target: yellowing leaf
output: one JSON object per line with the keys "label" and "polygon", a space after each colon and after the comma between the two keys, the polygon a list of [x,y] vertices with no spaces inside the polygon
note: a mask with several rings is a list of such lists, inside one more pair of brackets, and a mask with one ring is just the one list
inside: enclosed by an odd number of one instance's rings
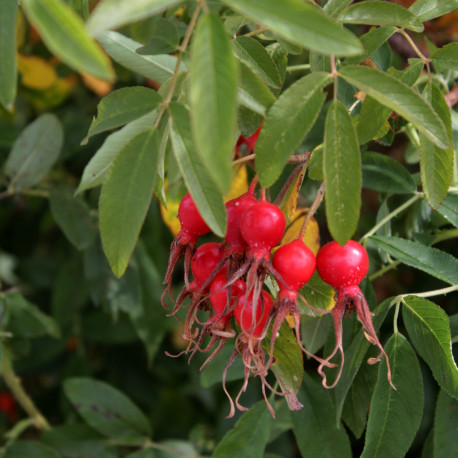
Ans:
{"label": "yellowing leaf", "polygon": [[89,74],[83,72],[81,74],[84,84],[96,94],[101,97],[105,96],[112,91],[113,87],[112,83],[98,78]]}
{"label": "yellowing leaf", "polygon": [[169,228],[173,235],[176,236],[179,232],[181,228],[181,225],[178,219],[178,211],[180,200],[176,199],[172,199],[166,192],[167,210],[161,203],[160,207],[161,215],[164,222]]}
{"label": "yellowing leaf", "polygon": [[239,196],[247,192],[249,187],[248,182],[247,170],[245,166],[240,166],[236,171],[232,179],[231,186],[229,191],[226,195],[224,199],[226,202]]}
{"label": "yellowing leaf", "polygon": [[22,77],[22,84],[31,89],[42,90],[49,89],[57,81],[57,75],[55,69],[50,63],[43,59],[35,56],[24,56],[18,53],[17,60],[18,70]]}
{"label": "yellowing leaf", "polygon": [[[320,246],[320,240],[319,227],[317,221],[312,217],[309,222],[307,226],[306,231],[304,235],[303,240],[306,245],[316,256],[319,250]],[[294,221],[288,228],[281,242],[281,246],[294,240],[299,236],[305,217],[304,215]],[[300,210],[296,210],[296,216],[302,212]]]}

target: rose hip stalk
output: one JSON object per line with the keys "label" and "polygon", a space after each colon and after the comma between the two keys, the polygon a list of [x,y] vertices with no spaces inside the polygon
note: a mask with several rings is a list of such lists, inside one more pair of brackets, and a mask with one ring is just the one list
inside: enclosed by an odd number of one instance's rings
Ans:
{"label": "rose hip stalk", "polygon": [[[266,333],[270,319],[270,312],[273,304],[273,300],[265,290],[262,290],[256,303],[253,299],[253,293],[249,294],[245,293],[239,296],[238,301],[234,310],[234,317],[241,330],[236,341],[236,349],[229,360],[223,374],[223,388],[230,401],[231,409],[227,418],[232,417],[235,412],[235,406],[240,410],[244,411],[248,409],[239,403],[239,398],[246,390],[248,383],[250,372],[260,377],[262,384],[262,391],[270,412],[274,417],[274,412],[272,407],[268,401],[265,388],[269,388],[274,393],[282,395],[274,390],[266,380],[267,370],[265,366],[265,353],[261,344]],[[235,400],[235,405],[225,386],[226,375],[229,368],[239,353],[241,355],[245,368],[245,375],[243,384]]]}
{"label": "rose hip stalk", "polygon": [[272,334],[270,351],[269,366],[273,358],[273,354],[274,344],[281,326],[288,314],[292,314],[294,321],[297,341],[303,352],[329,367],[335,367],[335,364],[329,363],[307,351],[303,346],[301,341],[300,324],[300,314],[297,305],[297,300],[298,292],[310,279],[315,271],[316,261],[314,255],[301,239],[296,239],[278,248],[273,257],[272,262],[275,277],[279,287],[279,291],[271,313],[275,317],[272,328]]}
{"label": "rose hip stalk", "polygon": [[166,286],[161,298],[162,305],[167,309],[164,299],[165,295],[170,292],[172,274],[176,264],[180,258],[184,256],[185,260],[185,285],[189,290],[189,285],[188,274],[192,256],[194,252],[196,243],[199,237],[210,232],[210,229],[204,221],[201,216],[189,192],[183,198],[180,203],[178,211],[178,218],[181,224],[181,229],[171,245],[167,270],[163,284]]}
{"label": "rose hip stalk", "polygon": [[370,343],[376,345],[381,351],[377,357],[368,359],[368,364],[374,364],[380,360],[383,354],[387,360],[387,377],[392,388],[396,389],[392,383],[390,366],[388,357],[379,341],[371,320],[372,313],[363,294],[358,286],[368,271],[369,261],[367,253],[363,246],[357,242],[350,240],[343,247],[334,241],[323,246],[317,256],[317,269],[320,276],[324,281],[337,290],[338,300],[332,311],[335,329],[336,343],[334,350],[324,362],[328,362],[339,351],[341,355],[341,365],[335,382],[329,387],[326,383],[326,376],[323,369],[324,363],[320,365],[318,371],[323,378],[323,387],[332,388],[337,384],[341,374],[344,362],[344,355],[342,343],[342,319],[345,313],[356,310],[358,320],[362,323],[365,336]]}

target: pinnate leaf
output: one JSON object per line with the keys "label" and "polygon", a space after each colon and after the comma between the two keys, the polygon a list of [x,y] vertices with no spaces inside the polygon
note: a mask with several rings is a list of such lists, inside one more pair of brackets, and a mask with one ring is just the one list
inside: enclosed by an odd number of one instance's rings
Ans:
{"label": "pinnate leaf", "polygon": [[[106,52],[117,62],[128,69],[154,81],[159,83],[163,83],[173,75],[177,60],[176,56],[166,55],[143,56],[139,54],[135,51],[141,47],[140,43],[117,32],[111,31],[99,33],[97,39]],[[185,71],[186,67],[182,62],[179,68],[179,72]]]}
{"label": "pinnate leaf", "polygon": [[436,405],[433,437],[434,447],[434,458],[446,458],[458,455],[458,436],[456,433],[456,426],[458,423],[458,400],[451,397],[443,390],[441,390],[438,396]]}
{"label": "pinnate leaf", "polygon": [[361,157],[356,132],[351,118],[345,106],[340,101],[334,101],[328,111],[325,125],[323,159],[323,167],[325,186],[326,216],[329,229],[333,237],[339,244],[343,245],[351,238],[355,231],[358,223],[361,204],[361,186],[362,182],[361,169]]}
{"label": "pinnate leaf", "polygon": [[232,159],[234,144],[233,134],[236,123],[238,73],[237,64],[229,38],[220,19],[216,14],[208,13],[200,19],[193,38],[190,81],[190,102],[193,115],[191,119],[192,130],[197,152],[202,157],[202,163],[223,193],[229,191],[232,172]]}
{"label": "pinnate leaf", "polygon": [[419,427],[423,412],[423,405],[424,401],[422,376],[419,363],[414,351],[403,335],[396,332],[390,339],[386,345],[385,350],[389,358],[392,375],[392,381],[396,388],[396,392],[389,384],[387,378],[387,365],[385,357],[380,363],[377,381],[372,399],[367,427],[365,446],[361,458],[387,457],[400,458],[404,457],[412,442]]}
{"label": "pinnate leaf", "polygon": [[404,322],[410,338],[415,348],[420,355],[430,367],[435,378],[443,390],[456,399],[458,399],[458,370],[451,351],[451,334],[448,316],[441,308],[429,300],[415,296],[408,296],[403,299],[402,313]]}
{"label": "pinnate leaf", "polygon": [[248,458],[261,458],[264,454],[264,450],[268,442],[274,421],[264,402],[265,401],[261,401],[249,409],[237,422],[234,428],[228,432],[214,450],[213,454],[213,458],[238,458],[241,456]]}
{"label": "pinnate leaf", "polygon": [[256,22],[264,25],[280,37],[293,43],[324,54],[347,55],[354,55],[364,51],[358,39],[351,33],[325,15],[321,9],[310,3],[297,0],[284,0],[280,3],[276,0],[224,0],[224,3]]}
{"label": "pinnate leaf", "polygon": [[415,181],[405,168],[393,159],[388,156],[372,152],[364,152],[362,156],[363,187],[386,193],[414,193],[416,189]]}
{"label": "pinnate leaf", "polygon": [[435,144],[441,148],[448,148],[450,144],[448,138],[446,129],[442,121],[432,108],[419,94],[395,77],[374,69],[362,66],[347,66],[339,69],[339,74],[348,82],[377,100],[379,102],[407,119],[422,132]]}
{"label": "pinnate leaf", "polygon": [[279,88],[281,83],[278,69],[266,50],[257,40],[249,37],[242,36],[234,40],[235,49],[238,56],[250,69],[268,85],[275,88]]}
{"label": "pinnate leaf", "polygon": [[9,189],[13,192],[29,188],[39,183],[58,158],[63,144],[64,136],[63,129],[61,123],[55,115],[51,114],[43,114],[23,130],[15,142],[6,162],[5,167],[5,173],[10,179]]}
{"label": "pinnate leaf", "polygon": [[399,260],[405,264],[423,271],[452,285],[458,284],[458,259],[443,251],[422,244],[418,242],[397,237],[377,236],[373,236],[369,238],[377,247]]}
{"label": "pinnate leaf", "polygon": [[422,186],[428,203],[434,209],[438,208],[446,196],[452,177],[454,157],[453,138],[450,111],[443,95],[437,86],[429,82],[426,84],[423,95],[443,121],[446,127],[451,147],[447,149],[440,149],[430,142],[424,135],[420,134],[420,146],[421,150],[420,161]]}
{"label": "pinnate leaf", "polygon": [[158,146],[158,139],[157,130],[150,129],[134,137],[120,152],[114,161],[102,188],[99,204],[100,230],[103,247],[111,268],[118,278],[122,276],[126,269],[135,246],[148,209],[152,198],[156,176],[156,166]]}
{"label": "pinnate leaf", "polygon": [[209,175],[206,168],[202,165],[201,158],[197,155],[192,141],[191,130],[189,115],[185,107],[177,103],[171,103],[169,106],[171,117],[171,129],[170,136],[175,157],[186,185],[203,218],[215,234],[224,237],[226,230],[227,218],[222,193]]}
{"label": "pinnate leaf", "polygon": [[413,13],[397,4],[374,0],[374,1],[358,3],[351,6],[346,9],[340,14],[339,19],[343,23],[376,25],[385,26],[396,26],[419,32],[423,31],[423,25]]}
{"label": "pinnate leaf", "polygon": [[153,111],[129,123],[118,131],[113,133],[107,137],[102,145],[91,159],[84,169],[80,184],[77,189],[76,194],[88,189],[95,187],[103,183],[106,177],[108,171],[117,155],[134,137],[147,130],[151,129],[157,116],[157,112]]}
{"label": "pinnate leaf", "polygon": [[40,33],[43,40],[52,53],[77,71],[88,73],[98,78],[109,80],[114,79],[114,73],[110,61],[102,51],[86,32],[82,19],[62,0],[23,0],[21,4],[27,17]]}
{"label": "pinnate leaf", "polygon": [[330,392],[317,383],[305,372],[301,391],[299,398],[304,407],[299,411],[290,413],[293,426],[293,430],[299,449],[303,456],[317,456],[325,458],[344,458],[352,456],[349,439],[344,428],[337,426],[334,421],[334,407],[331,398]]}
{"label": "pinnate leaf", "polygon": [[123,25],[137,21],[162,12],[168,8],[173,7],[182,1],[180,0],[137,0],[133,1],[129,0],[103,0],[97,6],[89,18],[87,25],[88,29],[91,34],[96,35],[103,31],[117,28]]}
{"label": "pinnate leaf", "polygon": [[112,92],[102,99],[97,108],[97,116],[91,124],[88,134],[87,139],[96,134],[122,126],[154,110],[161,102],[161,98],[156,91],[148,88],[147,87],[130,87],[122,88]]}
{"label": "pinnate leaf", "polygon": [[88,378],[78,377],[67,379],[64,383],[64,390],[67,396],[75,408],[83,418],[90,426],[103,435],[111,438],[136,441],[141,440],[145,440],[151,432],[151,426],[148,420],[136,405],[121,392],[106,383]]}
{"label": "pinnate leaf", "polygon": [[411,6],[408,10],[416,15],[421,22],[424,22],[446,14],[447,13],[451,12],[457,8],[456,0],[416,0]]}
{"label": "pinnate leaf", "polygon": [[331,81],[330,75],[323,72],[316,72],[300,79],[287,89],[269,109],[265,123],[260,133],[256,146],[256,169],[263,187],[270,187],[279,177],[289,158],[295,151],[316,120],[324,101],[325,97],[321,90],[325,86]]}
{"label": "pinnate leaf", "polygon": [[432,63],[438,64],[442,67],[453,70],[458,70],[458,43],[454,42],[455,43],[450,43],[441,48],[436,49],[431,55]]}

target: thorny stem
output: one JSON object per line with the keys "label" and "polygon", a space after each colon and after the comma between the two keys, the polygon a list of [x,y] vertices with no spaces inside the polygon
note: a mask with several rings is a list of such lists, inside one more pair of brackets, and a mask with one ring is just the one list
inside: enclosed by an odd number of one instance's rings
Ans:
{"label": "thorny stem", "polygon": [[361,243],[365,242],[365,238],[366,239],[372,235],[377,232],[377,230],[383,226],[394,217],[403,211],[411,205],[416,201],[423,197],[423,193],[418,193],[410,199],[400,206],[398,207],[390,213],[378,223],[369,231],[361,238],[359,242]]}
{"label": "thorny stem", "polygon": [[50,430],[51,426],[35,405],[33,401],[23,388],[20,380],[15,373],[11,361],[10,356],[5,352],[3,359],[3,364],[2,375],[6,384],[9,388],[17,401],[28,415],[34,422],[35,426],[39,429]]}
{"label": "thorny stem", "polygon": [[180,45],[176,63],[172,77],[170,86],[167,94],[162,104],[161,109],[159,113],[153,126],[153,130],[157,128],[159,124],[161,119],[172,99],[175,88],[176,85],[183,54],[187,48],[198,18],[199,13],[203,6],[203,1],[199,1],[189,23],[185,36],[184,36],[182,44]]}
{"label": "thorny stem", "polygon": [[323,199],[324,194],[325,190],[325,185],[324,180],[317,192],[314,200],[308,211],[303,224],[299,235],[299,239],[302,240],[306,231],[307,226],[309,222],[319,207]]}

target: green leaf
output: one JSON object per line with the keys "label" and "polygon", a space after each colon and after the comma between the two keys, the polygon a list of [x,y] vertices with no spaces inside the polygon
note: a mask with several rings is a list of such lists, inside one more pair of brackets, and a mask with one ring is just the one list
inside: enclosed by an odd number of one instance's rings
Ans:
{"label": "green leaf", "polygon": [[414,180],[407,170],[396,161],[388,156],[379,153],[371,152],[363,152],[362,158],[363,187],[381,192],[398,194],[413,193],[416,191],[416,185]]}
{"label": "green leaf", "polygon": [[345,399],[342,414],[342,418],[347,426],[348,426],[356,438],[360,438],[366,428],[367,418],[368,413],[371,403],[372,396],[377,378],[377,368],[375,365],[363,364],[358,371]]}
{"label": "green leaf", "polygon": [[399,260],[405,264],[423,271],[452,285],[458,284],[458,259],[447,253],[438,249],[426,246],[420,243],[397,237],[375,236],[371,236],[370,239],[377,247]]}
{"label": "green leaf", "polygon": [[43,443],[54,448],[65,457],[77,458],[83,456],[90,458],[102,457],[111,458],[113,451],[116,450],[114,446],[110,446],[105,438],[87,425],[78,423],[52,427],[52,430],[42,432],[40,439]]}
{"label": "green leaf", "polygon": [[337,18],[341,11],[342,11],[350,4],[352,0],[329,0],[324,7],[324,11],[331,17],[333,18]]}
{"label": "green leaf", "polygon": [[264,455],[264,451],[269,439],[271,430],[274,422],[272,417],[266,406],[264,401],[260,401],[241,416],[233,429],[228,432],[214,450],[213,454],[213,458],[238,458],[242,456],[245,458],[262,458]]}
{"label": "green leaf", "polygon": [[284,0],[280,3],[276,0],[223,0],[226,4],[242,14],[250,18],[255,22],[268,27],[271,31],[294,44],[328,55],[355,55],[364,51],[358,39],[351,33],[325,15],[321,9],[310,3],[297,0]]}
{"label": "green leaf", "polygon": [[352,237],[358,224],[361,204],[361,157],[355,129],[351,118],[345,106],[340,101],[334,101],[328,111],[325,125],[323,159],[323,168],[325,187],[326,215],[328,226],[332,236],[339,244],[343,245]]}
{"label": "green leaf", "polygon": [[183,0],[138,0],[134,1],[126,0],[103,0],[97,6],[89,18],[87,25],[89,32],[93,35],[97,35],[104,31],[118,28],[123,25],[131,23],[161,13],[165,10],[178,4]]}
{"label": "green leaf", "polygon": [[114,74],[111,63],[107,57],[86,32],[82,19],[68,6],[61,0],[22,0],[21,4],[29,21],[37,28],[44,42],[50,51],[71,67],[80,72],[85,72],[102,79],[113,80]]}
{"label": "green leaf", "polygon": [[434,445],[434,458],[448,458],[458,455],[458,436],[456,433],[456,426],[458,423],[458,401],[447,395],[445,391],[441,390],[438,396],[435,413],[434,430],[434,437],[433,441]]}
{"label": "green leaf", "polygon": [[[364,359],[370,345],[361,329],[346,350],[344,347],[345,353],[345,361],[340,379],[335,389],[336,420],[339,425],[342,413],[344,404],[348,393]],[[376,333],[382,324],[389,310],[391,299],[387,299],[379,305],[373,310],[374,314],[372,320]]]}
{"label": "green leaf", "polygon": [[177,28],[173,22],[164,18],[157,18],[149,28],[148,40],[145,45],[137,49],[137,53],[145,55],[164,54],[168,54],[176,50],[180,40]]}
{"label": "green leaf", "polygon": [[[360,117],[357,127],[358,136],[360,144],[364,144],[377,137],[380,129],[386,122],[391,113],[392,110],[382,105],[375,99],[369,96],[367,96],[361,108]],[[392,68],[388,69],[388,73],[410,86],[412,86],[418,78],[424,66],[423,62],[419,59],[409,59],[409,67],[402,71],[397,71]]]}
{"label": "green leaf", "polygon": [[16,30],[18,5],[16,0],[3,0],[0,4],[0,54],[2,61],[0,68],[0,104],[9,111],[12,111],[17,89],[17,74],[16,51]]}
{"label": "green leaf", "polygon": [[240,105],[264,117],[266,116],[266,112],[275,101],[275,97],[259,77],[252,72],[245,64],[241,63],[240,66],[240,86],[238,92],[238,101]]}
{"label": "green leaf", "polygon": [[410,446],[420,425],[423,413],[423,407],[424,401],[422,376],[419,363],[414,351],[403,335],[396,333],[390,339],[386,345],[385,350],[389,357],[392,374],[392,381],[397,390],[393,390],[387,380],[387,364],[385,358],[380,363],[377,382],[371,404],[367,428],[365,446],[361,458],[385,457],[400,458],[404,457]]}
{"label": "green leaf", "polygon": [[55,115],[51,114],[43,114],[23,130],[15,142],[6,162],[5,167],[5,173],[10,179],[9,190],[12,192],[17,192],[31,187],[39,183],[58,158],[63,144],[63,131],[61,123]]}
{"label": "green leaf", "polygon": [[114,161],[102,188],[99,204],[100,232],[105,254],[114,273],[119,279],[126,269],[135,246],[148,209],[152,198],[156,176],[156,168],[158,145],[158,139],[157,130],[149,130],[136,136],[123,148]]}
{"label": "green leaf", "polygon": [[456,227],[458,228],[458,194],[451,194],[450,192],[437,210],[437,211],[448,220]]}
{"label": "green leaf", "polygon": [[121,392],[106,383],[88,378],[79,377],[75,377],[66,380],[64,383],[64,389],[65,393],[77,411],[90,426],[103,435],[111,438],[131,441],[145,440],[151,433],[151,426],[148,420],[145,416],[135,404]]}
{"label": "green leaf", "polygon": [[[117,62],[128,69],[156,82],[162,83],[172,76],[177,62],[177,57],[168,55],[142,56],[135,51],[142,46],[141,44],[117,32],[109,31],[103,32],[97,36],[97,39],[106,52]],[[180,62],[179,72],[186,71],[186,66]]]}
{"label": "green leaf", "polygon": [[290,413],[293,426],[293,430],[299,449],[304,457],[341,458],[352,457],[350,442],[344,428],[339,428],[335,425],[334,418],[334,407],[331,399],[330,392],[314,381],[307,372],[305,373],[299,399],[304,407],[299,411]]}
{"label": "green leaf", "polygon": [[279,88],[281,84],[280,75],[276,66],[264,47],[256,40],[250,37],[240,36],[233,41],[236,52],[240,60],[246,64],[265,84],[275,88]]}
{"label": "green leaf", "polygon": [[[277,379],[281,388],[285,395],[290,410],[296,410],[301,407],[297,400],[297,394],[300,388],[304,371],[303,364],[302,352],[297,342],[295,335],[289,326],[285,321],[280,328],[279,336],[276,339],[273,353],[275,360],[271,368]],[[270,350],[271,335],[270,330],[262,345],[266,351]]]}
{"label": "green leaf", "polygon": [[329,333],[333,325],[332,317],[331,314],[324,314],[326,315],[314,317],[308,316],[303,316],[301,320],[301,335],[304,346],[310,353],[315,354],[322,348],[326,341]]}
{"label": "green leaf", "polygon": [[298,80],[280,95],[269,110],[264,126],[260,133],[256,146],[256,169],[262,186],[269,187],[278,179],[289,158],[293,154],[315,122],[324,102],[325,96],[320,90],[332,80],[328,73],[318,72],[308,75]]}
{"label": "green leaf", "polygon": [[29,302],[19,293],[12,293],[5,295],[4,300],[8,321],[6,328],[10,332],[16,337],[29,338],[34,338],[48,335],[56,339],[61,337],[60,330],[55,320],[42,312],[39,308]]}
{"label": "green leaf", "polygon": [[[333,288],[324,282],[319,275],[317,271],[315,271],[311,278],[301,290],[300,292],[311,306],[320,310],[330,310],[333,306],[335,302],[334,298],[335,294]],[[309,309],[304,304],[303,314]]]}
{"label": "green leaf", "polygon": [[358,3],[351,6],[344,10],[340,15],[338,19],[343,23],[376,25],[383,26],[397,26],[418,32],[422,32],[424,28],[423,25],[413,13],[397,4],[374,0],[374,1]]}
{"label": "green leaf", "polygon": [[191,55],[190,88],[191,122],[193,135],[197,151],[205,168],[223,193],[229,191],[232,174],[232,160],[234,144],[234,131],[236,124],[237,92],[238,81],[237,64],[230,41],[225,31],[223,23],[215,13],[208,13],[199,20],[193,39]]}
{"label": "green leaf", "polygon": [[424,22],[446,14],[447,13],[451,12],[457,8],[457,4],[456,0],[416,0],[411,6],[408,10],[416,15],[421,22]]}
{"label": "green leaf", "polygon": [[52,190],[50,197],[50,206],[53,217],[56,222],[62,230],[69,241],[79,250],[83,250],[89,247],[94,241],[96,234],[95,228],[91,219],[90,210],[86,203],[82,199],[77,199],[68,191],[61,188]]}
{"label": "green leaf", "polygon": [[339,69],[339,74],[347,81],[376,99],[377,101],[395,111],[408,120],[440,148],[448,148],[450,143],[447,138],[447,132],[442,121],[429,104],[419,95],[412,89],[405,84],[394,77],[377,70],[371,68],[360,66],[347,66]]}
{"label": "green leaf", "polygon": [[364,47],[365,53],[360,56],[351,57],[344,60],[344,64],[358,64],[364,60],[369,57],[379,49],[395,32],[395,27],[389,26],[381,27],[371,28],[368,32],[361,36],[359,38]]}
{"label": "green leaf", "polygon": [[215,185],[212,178],[208,173],[194,149],[191,136],[191,129],[189,115],[184,106],[172,102],[169,106],[171,117],[171,131],[170,136],[175,157],[187,187],[203,218],[215,234],[223,238],[226,231],[227,218],[222,193]]}
{"label": "green leaf", "polygon": [[60,458],[60,454],[53,448],[42,444],[36,441],[28,440],[23,440],[21,441],[15,442],[7,448],[3,455],[2,454],[3,458],[44,458],[42,457],[51,458]]}
{"label": "green leaf", "polygon": [[433,63],[445,68],[453,70],[458,70],[458,43],[450,43],[446,45],[441,48],[438,48],[432,53],[430,57]]}
{"label": "green leaf", "polygon": [[410,338],[415,348],[420,355],[429,366],[435,378],[443,390],[458,400],[458,369],[453,358],[451,350],[451,336],[448,316],[441,308],[432,302],[423,298],[412,296],[408,296],[403,299],[402,313],[404,322]]}
{"label": "green leaf", "polygon": [[423,95],[443,121],[448,133],[448,138],[452,147],[445,149],[439,149],[433,144],[422,134],[420,134],[420,145],[421,151],[420,158],[421,176],[422,184],[426,199],[429,204],[433,209],[437,209],[445,198],[447,194],[452,177],[454,158],[453,139],[450,110],[443,95],[438,87],[430,82],[426,84]]}
{"label": "green leaf", "polygon": [[92,122],[85,140],[99,133],[119,127],[128,123],[144,115],[153,111],[161,102],[161,98],[156,91],[148,88],[147,87],[128,87],[119,89],[110,93],[102,99],[97,108],[97,116]]}
{"label": "green leaf", "polygon": [[157,117],[157,112],[153,111],[136,120],[129,123],[124,127],[118,131],[113,133],[107,137],[102,145],[91,159],[84,169],[80,184],[77,189],[75,194],[78,194],[86,190],[97,186],[103,183],[106,177],[108,171],[116,157],[132,139],[141,133],[151,129]]}

